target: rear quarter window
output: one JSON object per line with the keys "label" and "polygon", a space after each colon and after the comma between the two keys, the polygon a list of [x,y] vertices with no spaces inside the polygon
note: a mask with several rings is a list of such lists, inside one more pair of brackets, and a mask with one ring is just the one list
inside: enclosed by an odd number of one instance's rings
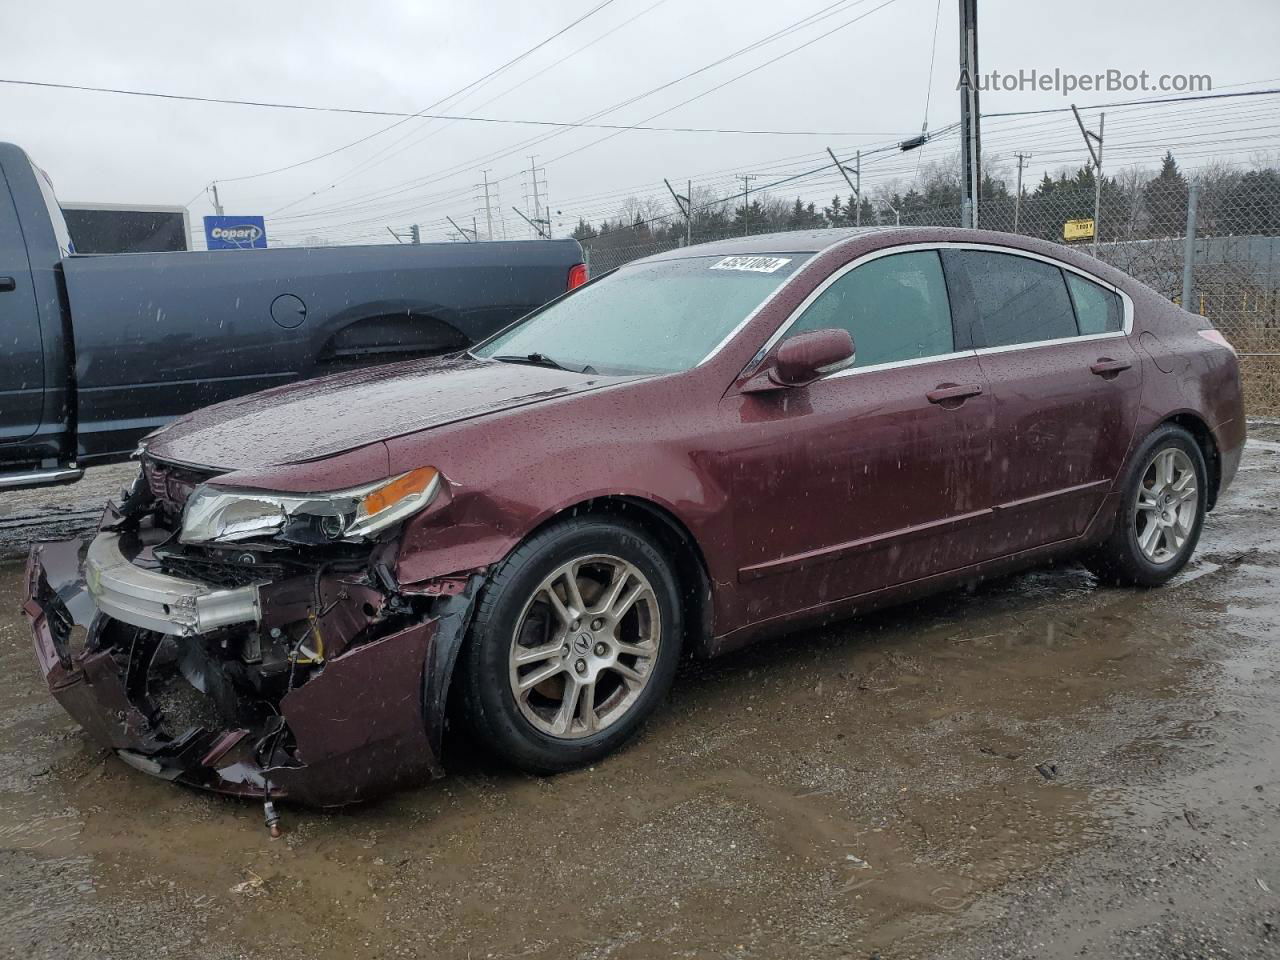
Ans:
{"label": "rear quarter window", "polygon": [[1123,308],[1118,294],[1078,275],[1064,271],[1069,292],[1074,306],[1080,334],[1087,335],[1121,331],[1123,327]]}

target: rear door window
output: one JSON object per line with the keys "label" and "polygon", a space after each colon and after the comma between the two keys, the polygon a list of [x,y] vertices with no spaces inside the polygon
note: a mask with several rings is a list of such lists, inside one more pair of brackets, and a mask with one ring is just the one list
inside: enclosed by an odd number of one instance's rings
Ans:
{"label": "rear door window", "polygon": [[935,250],[887,255],[862,264],[837,279],[811,303],[786,333],[787,338],[811,331],[831,328],[846,329],[853,338],[856,356],[855,367],[860,367],[947,354],[955,350],[949,303],[939,257]]}
{"label": "rear door window", "polygon": [[984,340],[979,346],[1000,347],[1073,337],[1078,334],[1074,310],[1061,270],[1053,264],[1016,255],[976,250],[960,250],[956,258],[965,270],[977,315],[978,335]]}
{"label": "rear door window", "polygon": [[1069,271],[1064,271],[1067,284],[1074,307],[1080,334],[1089,335],[1120,331],[1123,326],[1123,309],[1118,294]]}

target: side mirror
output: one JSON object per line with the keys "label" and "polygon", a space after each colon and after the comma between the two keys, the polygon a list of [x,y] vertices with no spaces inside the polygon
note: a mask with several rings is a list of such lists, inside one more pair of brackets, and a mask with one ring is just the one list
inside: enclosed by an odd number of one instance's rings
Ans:
{"label": "side mirror", "polygon": [[797,387],[806,385],[825,375],[847,367],[855,361],[855,347],[851,336],[846,330],[832,328],[803,333],[782,342],[769,365],[742,388],[745,392],[756,392],[783,387]]}

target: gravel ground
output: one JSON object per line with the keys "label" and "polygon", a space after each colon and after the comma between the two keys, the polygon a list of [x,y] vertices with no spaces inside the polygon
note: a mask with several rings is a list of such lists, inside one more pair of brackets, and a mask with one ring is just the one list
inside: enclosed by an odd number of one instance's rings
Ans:
{"label": "gravel ground", "polygon": [[[794,633],[717,662],[686,665],[666,708],[631,747],[594,768],[547,779],[509,773],[453,737],[445,780],[334,815],[287,809],[283,839],[268,839],[258,807],[174,787],[145,777],[89,743],[41,687],[17,607],[21,566],[0,564],[0,955],[17,957],[490,958],[1078,957],[1245,958],[1280,957],[1280,654],[1275,643],[1280,619],[1280,430],[1258,428],[1237,483],[1208,521],[1197,559],[1170,587],[1148,592],[1101,589],[1077,566],[1034,572],[818,631]],[[102,496],[79,485],[34,503],[33,512]],[[113,491],[131,471],[92,480]],[[0,519],[24,509],[5,500]]]}
{"label": "gravel ground", "polygon": [[83,478],[73,485],[0,493],[0,560],[24,557],[32,541],[64,539],[92,530],[96,525],[106,499],[119,499],[120,489],[131,483],[138,470],[136,462],[87,469]]}

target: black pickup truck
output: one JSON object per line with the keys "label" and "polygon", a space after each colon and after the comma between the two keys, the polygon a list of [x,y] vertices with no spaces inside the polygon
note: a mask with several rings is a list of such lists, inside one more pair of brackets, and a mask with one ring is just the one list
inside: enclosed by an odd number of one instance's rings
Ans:
{"label": "black pickup truck", "polygon": [[50,180],[18,147],[0,142],[0,490],[75,481],[87,465],[126,459],[142,435],[190,410],[273,386],[352,367],[459,350],[586,280],[582,251],[575,240],[340,247],[101,255],[75,255]]}

